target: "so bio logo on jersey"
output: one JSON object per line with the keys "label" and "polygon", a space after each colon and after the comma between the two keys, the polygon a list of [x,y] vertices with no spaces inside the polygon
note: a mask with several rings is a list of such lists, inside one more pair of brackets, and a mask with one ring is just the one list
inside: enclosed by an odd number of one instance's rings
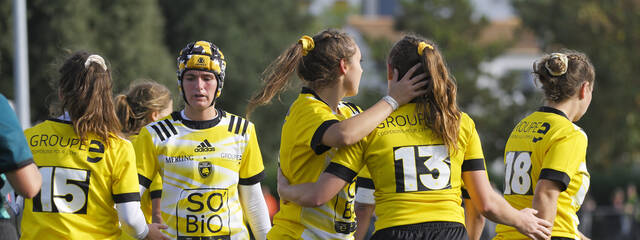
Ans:
{"label": "so bio logo on jersey", "polygon": [[212,146],[206,138],[205,140],[198,145],[194,150],[194,152],[211,152],[215,151],[215,147]]}
{"label": "so bio logo on jersey", "polygon": [[204,188],[198,189],[185,189],[180,194],[180,199],[177,206],[178,220],[177,226],[178,234],[178,239],[230,239],[230,229],[229,225],[230,213],[228,209],[228,194],[227,189]]}

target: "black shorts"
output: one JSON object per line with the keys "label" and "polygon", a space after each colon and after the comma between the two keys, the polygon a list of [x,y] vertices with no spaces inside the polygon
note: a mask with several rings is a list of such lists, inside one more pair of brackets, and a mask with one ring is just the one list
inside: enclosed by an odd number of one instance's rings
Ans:
{"label": "black shorts", "polygon": [[389,239],[404,240],[434,240],[438,239],[449,240],[467,240],[468,236],[465,228],[463,224],[455,222],[427,222],[421,223],[391,227],[379,230],[375,232],[371,239],[374,240],[385,240]]}

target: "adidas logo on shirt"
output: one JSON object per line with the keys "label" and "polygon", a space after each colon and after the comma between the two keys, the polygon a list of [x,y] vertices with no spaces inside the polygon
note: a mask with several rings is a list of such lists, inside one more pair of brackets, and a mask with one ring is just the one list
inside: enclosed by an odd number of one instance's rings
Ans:
{"label": "adidas logo on shirt", "polygon": [[210,144],[208,140],[205,139],[205,140],[198,145],[194,150],[194,152],[211,152],[215,151],[215,147],[214,147]]}

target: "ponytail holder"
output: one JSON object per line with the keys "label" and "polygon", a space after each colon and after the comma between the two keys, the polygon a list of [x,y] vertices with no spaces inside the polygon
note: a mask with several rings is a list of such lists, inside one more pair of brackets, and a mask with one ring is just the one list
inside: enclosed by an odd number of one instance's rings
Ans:
{"label": "ponytail holder", "polygon": [[88,69],[91,64],[92,63],[96,63],[100,65],[105,72],[107,69],[107,67],[105,61],[101,56],[93,54],[94,55],[90,55],[86,60],[84,64],[85,68],[87,68]]}
{"label": "ponytail holder", "polygon": [[[550,58],[545,63],[545,67],[550,74],[555,77],[560,76],[566,73],[568,68],[568,56],[562,53],[552,53]],[[556,58],[560,59],[563,64],[563,66],[560,70],[556,72],[552,71],[550,67],[549,66],[549,60],[554,59]]]}
{"label": "ponytail holder", "polygon": [[425,42],[419,42],[418,47],[418,55],[422,56],[425,48],[430,48],[428,49],[432,50],[434,49],[432,45]]}
{"label": "ponytail holder", "polygon": [[299,39],[298,43],[302,44],[302,52],[303,56],[306,56],[310,51],[314,49],[315,45],[313,40],[314,39],[306,35],[304,35]]}

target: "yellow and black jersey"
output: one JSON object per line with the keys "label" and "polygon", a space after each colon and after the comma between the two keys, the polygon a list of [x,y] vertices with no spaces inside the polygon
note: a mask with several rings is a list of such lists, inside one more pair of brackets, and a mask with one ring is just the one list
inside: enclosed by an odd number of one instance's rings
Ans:
{"label": "yellow and black jersey", "polygon": [[416,113],[416,104],[410,102],[396,110],[369,135],[356,144],[339,149],[326,171],[346,180],[352,178],[359,171],[366,166],[370,172],[375,188],[374,194],[376,207],[376,230],[397,226],[437,221],[464,223],[464,213],[461,202],[462,171],[484,170],[485,166],[481,144],[472,119],[467,114],[461,113],[459,134],[457,142],[458,150],[450,150],[444,144],[442,138],[438,136],[426,125],[424,116]]}
{"label": "yellow and black jersey", "polygon": [[25,199],[24,214],[22,221],[22,239],[40,239],[44,236],[48,239],[117,239],[121,234],[117,212],[113,205],[117,204],[140,200],[134,150],[129,141],[118,137],[111,137],[108,144],[93,134],[89,134],[85,140],[81,141],[68,120],[50,119],[24,131],[34,157],[34,161],[38,165],[43,181],[40,193],[32,199]]}
{"label": "yellow and black jersey", "polygon": [[[151,199],[160,198],[162,193],[162,177],[158,174],[153,180],[149,187],[149,191],[145,191],[142,195],[140,201],[141,209],[145,217],[147,224],[152,223],[152,206]],[[138,135],[132,135],[127,138],[133,142]],[[125,236],[129,236],[126,233]]]}
{"label": "yellow and black jersey", "polygon": [[[557,201],[557,211],[552,232],[552,237],[562,237],[574,239],[579,239],[577,226],[579,222],[576,214],[582,203],[589,188],[590,178],[586,165],[587,136],[581,128],[571,122],[563,112],[550,107],[541,107],[535,112],[521,120],[511,133],[505,148],[505,188],[503,193],[506,200],[516,209],[531,208],[537,182],[541,179],[545,179],[557,182],[561,187],[561,192]],[[522,239],[526,237],[518,232],[515,228],[499,224],[496,228],[497,235],[496,239]]]}
{"label": "yellow and black jersey", "polygon": [[235,115],[217,109],[218,114],[215,119],[207,121],[193,121],[185,119],[181,112],[175,112],[165,118],[150,124],[143,128],[134,142],[138,163],[138,172],[141,186],[148,189],[152,179],[159,173],[162,177],[162,194],[161,207],[163,220],[169,227],[165,232],[174,239],[195,239],[191,237],[199,239],[249,239],[248,231],[243,222],[243,214],[238,193],[238,184],[252,185],[260,182],[264,176],[264,167],[254,126],[250,121]]}
{"label": "yellow and black jersey", "polygon": [[[280,149],[280,166],[283,173],[292,184],[315,182],[335,154],[336,149],[322,144],[321,140],[325,132],[331,125],[360,113],[361,109],[351,103],[341,101],[338,106],[338,113],[334,112],[312,89],[304,88],[301,93],[291,106],[282,129]],[[314,208],[302,207],[292,202],[280,203],[280,210],[274,217],[274,226],[268,234],[268,239],[352,239],[356,226],[353,205],[354,205],[355,191],[354,175],[348,182],[350,183],[332,199],[322,206]]]}

